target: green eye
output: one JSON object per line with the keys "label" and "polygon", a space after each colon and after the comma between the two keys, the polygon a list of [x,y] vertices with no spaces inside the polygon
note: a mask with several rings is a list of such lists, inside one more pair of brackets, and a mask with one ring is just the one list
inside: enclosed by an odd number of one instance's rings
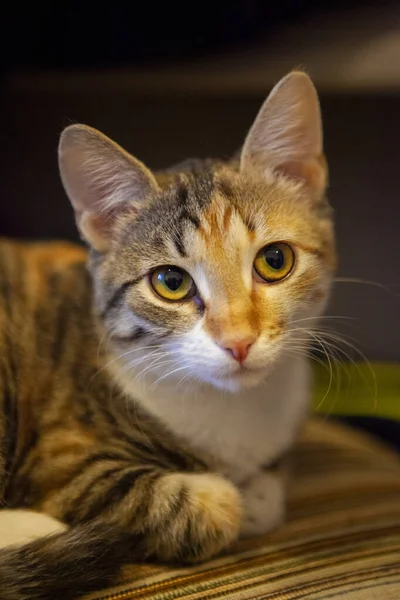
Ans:
{"label": "green eye", "polygon": [[157,268],[151,275],[150,280],[151,284],[155,292],[163,299],[171,301],[180,301],[192,296],[195,288],[193,280],[188,273],[178,267],[170,266]]}
{"label": "green eye", "polygon": [[265,281],[270,282],[280,281],[288,275],[292,269],[294,264],[294,253],[292,249],[288,244],[279,242],[265,246],[259,251],[254,262],[254,268],[259,277]]}

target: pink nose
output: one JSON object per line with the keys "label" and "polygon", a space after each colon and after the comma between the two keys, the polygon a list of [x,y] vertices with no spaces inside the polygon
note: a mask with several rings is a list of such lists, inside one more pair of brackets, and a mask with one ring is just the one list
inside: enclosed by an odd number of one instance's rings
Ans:
{"label": "pink nose", "polygon": [[244,339],[230,342],[229,344],[222,346],[224,350],[231,354],[231,355],[237,362],[242,363],[245,361],[249,353],[251,347],[256,339],[250,338],[246,338],[248,339]]}

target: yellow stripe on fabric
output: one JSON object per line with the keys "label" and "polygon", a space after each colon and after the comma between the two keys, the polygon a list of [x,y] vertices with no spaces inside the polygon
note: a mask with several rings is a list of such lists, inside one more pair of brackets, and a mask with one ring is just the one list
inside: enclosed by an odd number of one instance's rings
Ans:
{"label": "yellow stripe on fabric", "polygon": [[[392,577],[400,578],[400,565],[397,552],[379,553],[370,557],[360,556],[353,556],[349,559],[334,563],[304,562],[300,564],[296,563],[299,568],[290,571],[284,570],[284,565],[277,563],[273,569],[253,569],[243,573],[239,577],[227,579],[214,579],[176,586],[172,585],[166,589],[157,591],[151,588],[145,591],[127,590],[121,593],[104,597],[104,600],[130,599],[141,600],[178,600],[182,599],[199,600],[207,599],[216,600],[220,598],[260,600],[273,599],[285,600],[291,598],[308,598],[318,592],[323,592],[337,588],[344,590],[350,586],[359,587],[366,582],[373,583],[380,579],[382,585]],[[379,560],[379,565],[375,563],[374,559]]]}
{"label": "yellow stripe on fabric", "polygon": [[[283,545],[274,551],[266,546],[261,555],[246,559],[239,554],[233,564],[222,565],[218,568],[204,570],[200,567],[189,574],[182,570],[181,576],[170,577],[152,585],[143,585],[130,590],[125,588],[120,597],[133,598],[143,600],[151,598],[155,600],[161,599],[184,598],[207,592],[206,598],[212,597],[208,593],[217,588],[221,591],[228,588],[233,591],[238,588],[259,586],[258,580],[268,577],[268,580],[277,582],[307,573],[316,573],[329,567],[341,567],[362,560],[374,560],[400,552],[400,530],[395,527],[374,531],[373,536],[371,531],[354,532],[335,536],[328,536],[324,539],[304,540],[299,544]],[[111,597],[118,598],[117,594]]]}

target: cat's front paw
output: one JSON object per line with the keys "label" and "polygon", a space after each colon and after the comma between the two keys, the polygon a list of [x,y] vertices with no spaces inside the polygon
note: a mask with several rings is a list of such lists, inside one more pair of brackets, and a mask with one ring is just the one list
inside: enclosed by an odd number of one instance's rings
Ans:
{"label": "cat's front paw", "polygon": [[240,532],[242,537],[251,537],[266,533],[280,525],[284,519],[285,513],[285,487],[281,477],[269,472],[261,472],[249,481],[242,491],[244,515]]}
{"label": "cat's front paw", "polygon": [[180,560],[191,562],[208,559],[227,547],[238,538],[242,514],[242,501],[238,488],[219,475],[210,473],[171,473],[161,477],[157,486],[157,491],[149,515],[154,524],[159,523],[155,530],[154,540],[156,548],[155,553],[157,557],[166,560]]}

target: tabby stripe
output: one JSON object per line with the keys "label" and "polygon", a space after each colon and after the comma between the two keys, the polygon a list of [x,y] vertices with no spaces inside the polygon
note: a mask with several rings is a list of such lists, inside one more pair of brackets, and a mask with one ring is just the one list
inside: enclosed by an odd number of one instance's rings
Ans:
{"label": "tabby stripe", "polygon": [[181,488],[175,500],[170,502],[170,510],[164,521],[164,526],[167,530],[170,525],[178,516],[187,501],[188,495],[187,485],[182,484]]}
{"label": "tabby stripe", "polygon": [[5,433],[3,445],[5,458],[5,472],[6,476],[10,476],[10,467],[12,459],[12,446],[15,445],[16,438],[16,434],[12,416],[13,408],[11,394],[6,381],[2,381],[5,388],[3,392],[3,413],[5,424]]}
{"label": "tabby stripe", "polygon": [[173,241],[176,249],[179,254],[183,257],[187,257],[187,253],[183,242],[182,233],[180,232],[175,236],[173,237]]}
{"label": "tabby stripe", "polygon": [[[63,353],[65,337],[69,330],[69,325],[68,320],[73,311],[69,301],[67,305],[66,300],[70,300],[60,294],[60,278],[58,273],[52,273],[49,279],[49,292],[52,298],[62,298],[62,304],[57,307],[55,316],[53,330],[54,334],[51,353],[54,366],[57,367],[61,360]],[[40,343],[41,338],[39,338],[38,343]],[[39,335],[43,332],[39,331]]]}
{"label": "tabby stripe", "polygon": [[[19,259],[15,269],[13,264],[10,265],[8,261],[12,257],[14,261],[17,261],[17,257],[8,253],[3,256],[4,260],[0,260],[0,298],[2,298],[4,302],[4,308],[5,312],[8,317],[12,317],[13,298],[15,302],[16,291],[20,292],[19,287],[15,285],[15,274],[22,274],[23,270],[22,261]],[[18,285],[20,283],[22,276],[18,277]]]}
{"label": "tabby stripe", "polygon": [[5,437],[4,441],[5,459],[4,469],[6,478],[10,477],[14,458],[18,436],[18,415],[17,411],[16,400],[11,391],[9,378],[8,378],[3,371],[1,378],[4,387],[3,390],[3,412],[5,423]]}
{"label": "tabby stripe", "polygon": [[184,471],[188,471],[192,470],[194,464],[198,465],[205,466],[203,462],[202,464],[198,459],[194,460],[190,455],[185,455],[177,451],[172,450],[162,445],[155,440],[153,440],[153,446],[157,453],[159,453],[164,459],[168,460],[170,465],[176,469]]}
{"label": "tabby stripe", "polygon": [[14,465],[14,474],[17,474],[19,470],[26,462],[30,453],[34,450],[39,440],[39,435],[37,430],[31,431],[29,439],[19,454],[16,461]]}
{"label": "tabby stripe", "polygon": [[119,454],[111,452],[101,452],[103,453],[94,454],[88,457],[80,466],[80,470],[83,471],[87,467],[94,464],[104,461],[111,461],[130,462],[131,458],[122,454]]}
{"label": "tabby stripe", "polygon": [[[132,436],[130,436],[123,431],[119,429],[114,431],[114,435],[122,442],[127,444],[127,448],[131,456],[140,459],[141,462],[150,462],[157,466],[161,466],[164,464],[162,450],[161,452],[155,448],[153,443],[150,445],[146,445],[146,443],[136,439]],[[115,427],[118,425],[113,414],[104,409],[103,413],[108,419],[109,424]]]}
{"label": "tabby stripe", "polygon": [[184,183],[180,182],[177,187],[176,190],[176,195],[180,206],[184,206],[187,204],[188,198],[188,190]]}
{"label": "tabby stripe", "polygon": [[100,314],[100,318],[104,319],[108,313],[113,309],[119,306],[123,300],[126,293],[129,288],[135,285],[142,280],[143,276],[141,276],[133,280],[128,281],[121,285],[113,294],[109,300],[108,300],[104,309]]}
{"label": "tabby stripe", "polygon": [[196,216],[198,215],[193,214],[186,210],[183,210],[181,214],[181,219],[188,221],[192,224],[193,224],[196,229],[200,228],[200,219]]}
{"label": "tabby stripe", "polygon": [[85,513],[85,520],[91,520],[97,518],[106,509],[112,506],[118,511],[116,504],[119,504],[126,496],[129,492],[133,490],[138,479],[143,475],[147,473],[154,472],[154,467],[146,466],[127,471],[123,469],[121,478],[117,481],[113,481],[111,487],[98,496]]}
{"label": "tabby stripe", "polygon": [[183,227],[185,221],[193,225],[197,230],[200,226],[200,221],[197,216],[190,213],[187,209],[183,209],[179,216],[179,226],[176,230],[173,238],[173,242],[175,246],[178,253],[183,257],[187,257],[187,252],[183,240]]}
{"label": "tabby stripe", "polygon": [[8,318],[12,317],[11,316],[11,287],[10,283],[6,279],[6,275],[3,275],[3,273],[0,273],[0,298],[2,298],[3,302],[4,311]]}
{"label": "tabby stripe", "polygon": [[[87,495],[90,487],[103,477],[104,470],[102,471],[92,479],[91,476],[91,471],[90,467],[97,465],[102,462],[109,463],[111,462],[118,463],[118,466],[113,466],[109,469],[110,471],[115,470],[120,471],[129,467],[132,463],[131,457],[110,453],[101,453],[87,457],[81,462],[76,464],[74,469],[70,472],[71,479],[75,478],[86,471],[88,479],[87,485],[81,493],[82,494]],[[108,464],[107,465],[103,465],[103,467],[109,466]],[[85,498],[81,498],[82,502]]]}
{"label": "tabby stripe", "polygon": [[179,546],[182,554],[178,559],[182,560],[186,560],[196,558],[202,555],[203,551],[203,545],[199,540],[197,535],[193,533],[193,521],[189,520],[183,534],[183,543]]}
{"label": "tabby stripe", "polygon": [[[114,474],[120,473],[123,469],[121,465],[112,467],[103,471],[97,476],[89,481],[87,485],[83,489],[75,499],[73,499],[69,506],[68,511],[65,512],[63,516],[64,521],[70,525],[76,524],[79,520],[80,513],[80,509],[84,506],[94,489],[99,485],[101,481],[106,480],[108,481]],[[102,490],[98,490],[98,494],[100,494]]]}

